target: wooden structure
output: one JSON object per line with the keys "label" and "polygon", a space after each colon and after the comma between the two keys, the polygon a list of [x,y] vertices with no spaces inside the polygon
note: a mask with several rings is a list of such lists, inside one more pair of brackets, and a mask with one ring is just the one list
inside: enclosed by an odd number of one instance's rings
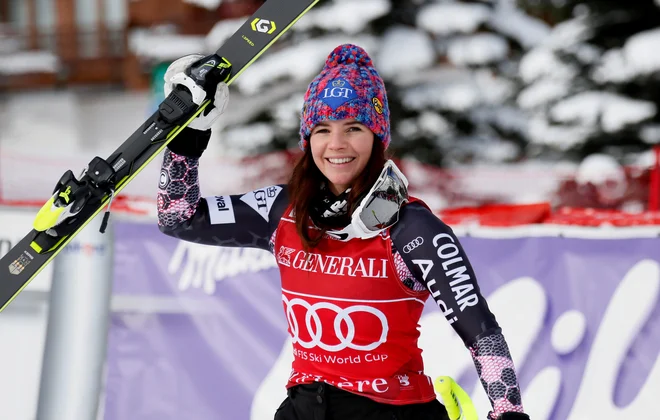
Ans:
{"label": "wooden structure", "polygon": [[[16,1],[22,3],[27,21],[27,29],[19,35],[24,50],[48,50],[57,55],[63,67],[57,74],[41,73],[30,73],[10,76],[0,88],[14,90],[61,86],[115,85],[134,90],[145,89],[149,87],[149,69],[142,64],[140,58],[131,54],[127,46],[127,35],[131,30],[166,24],[174,26],[178,33],[189,35],[206,35],[218,20],[250,15],[264,0],[224,0],[216,10],[208,10],[180,0],[95,0],[94,26],[92,30],[81,28],[77,21],[76,0],[49,0],[54,11],[54,31],[50,33],[41,33],[38,25],[37,0],[4,0],[0,0],[0,23],[10,23],[9,1]],[[106,10],[108,3],[117,1],[125,3],[126,17],[125,25],[120,28],[108,28]]]}

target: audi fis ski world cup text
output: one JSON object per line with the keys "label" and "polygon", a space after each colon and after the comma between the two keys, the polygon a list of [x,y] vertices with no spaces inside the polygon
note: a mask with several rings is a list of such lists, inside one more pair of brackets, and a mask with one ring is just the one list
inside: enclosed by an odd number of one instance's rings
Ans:
{"label": "audi fis ski world cup text", "polygon": [[[468,307],[476,306],[479,301],[471,276],[466,272],[468,271],[462,256],[459,256],[460,251],[452,236],[445,233],[436,235],[431,241],[436,250],[436,254],[440,259],[445,279],[437,280],[435,278],[427,279],[435,264],[434,260],[424,259],[415,259],[411,261],[421,269],[423,278],[432,296],[445,317],[451,325],[458,320],[458,315],[445,301],[446,297],[442,297],[438,281],[447,281],[453,293],[453,300],[461,313]],[[422,246],[423,238],[417,246]],[[417,238],[411,242],[415,242]]]}

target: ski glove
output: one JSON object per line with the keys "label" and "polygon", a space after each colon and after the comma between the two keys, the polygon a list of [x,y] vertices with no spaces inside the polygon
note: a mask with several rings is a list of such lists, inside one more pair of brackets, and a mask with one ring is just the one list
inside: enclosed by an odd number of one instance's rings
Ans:
{"label": "ski glove", "polygon": [[[226,83],[218,83],[213,101],[199,116],[188,125],[188,127],[195,130],[204,131],[210,130],[214,123],[225,110],[229,99],[229,91]],[[164,76],[164,92],[167,98],[176,85],[172,82],[172,78],[179,73],[184,73],[188,67],[205,56],[198,54],[192,54],[180,58],[170,64]]]}
{"label": "ski glove", "polygon": [[506,412],[501,414],[496,418],[499,420],[530,420],[530,418],[527,414],[516,412]]}

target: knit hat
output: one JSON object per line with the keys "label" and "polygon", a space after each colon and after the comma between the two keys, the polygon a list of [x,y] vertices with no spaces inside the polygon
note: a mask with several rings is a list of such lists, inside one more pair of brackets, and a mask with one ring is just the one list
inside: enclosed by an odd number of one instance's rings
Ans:
{"label": "knit hat", "polygon": [[305,95],[300,128],[300,148],[304,151],[308,144],[312,129],[319,123],[326,120],[339,120],[353,118],[368,127],[383,143],[386,149],[390,142],[390,132],[389,109],[384,83],[374,67],[371,59],[363,48],[349,43],[336,47],[328,57],[320,74],[311,82]]}

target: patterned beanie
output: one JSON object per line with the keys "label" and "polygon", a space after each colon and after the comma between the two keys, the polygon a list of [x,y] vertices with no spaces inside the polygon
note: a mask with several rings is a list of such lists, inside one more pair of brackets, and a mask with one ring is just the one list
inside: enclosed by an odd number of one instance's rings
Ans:
{"label": "patterned beanie", "polygon": [[305,95],[300,128],[300,148],[304,151],[308,144],[312,130],[318,123],[327,120],[354,119],[368,127],[383,143],[386,149],[390,142],[390,124],[388,103],[384,83],[374,67],[371,59],[363,48],[350,44],[345,44],[336,47],[328,57],[320,74],[311,82]]}

